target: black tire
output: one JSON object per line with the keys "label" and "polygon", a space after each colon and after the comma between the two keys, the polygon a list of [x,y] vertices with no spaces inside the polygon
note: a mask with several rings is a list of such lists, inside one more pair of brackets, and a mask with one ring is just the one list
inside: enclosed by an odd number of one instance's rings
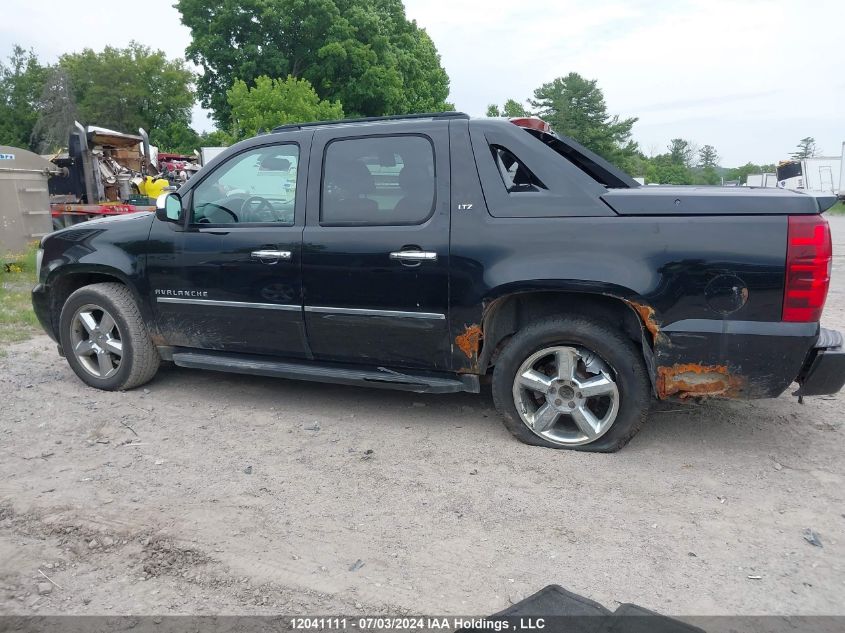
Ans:
{"label": "black tire", "polygon": [[[70,295],[62,308],[59,327],[60,342],[69,365],[81,380],[90,386],[108,391],[131,389],[149,382],[155,375],[159,367],[160,357],[152,341],[137,304],[130,290],[120,283],[98,283],[81,288]],[[73,323],[77,311],[86,306],[95,306],[108,312],[114,320],[122,346],[122,355],[113,374],[105,378],[97,377],[87,370],[74,352]]]}
{"label": "black tire", "polygon": [[[493,375],[492,392],[496,408],[503,417],[505,425],[514,436],[524,443],[551,448],[598,452],[614,452],[620,449],[639,431],[647,416],[651,395],[650,382],[641,352],[631,340],[610,324],[580,316],[550,318],[538,321],[527,326],[514,335],[497,359]],[[619,393],[619,407],[615,420],[605,433],[592,442],[578,445],[567,445],[555,443],[536,433],[523,421],[518,412],[513,393],[514,380],[520,367],[532,354],[554,345],[575,345],[597,354],[612,370]]]}

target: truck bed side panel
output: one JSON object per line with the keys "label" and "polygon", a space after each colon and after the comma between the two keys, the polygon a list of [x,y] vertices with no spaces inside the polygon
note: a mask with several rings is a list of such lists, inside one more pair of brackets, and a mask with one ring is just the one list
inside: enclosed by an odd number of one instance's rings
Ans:
{"label": "truck bed side panel", "polygon": [[460,371],[484,372],[478,365],[483,314],[501,296],[534,291],[561,291],[612,296],[635,308],[648,325],[655,359],[655,389],[661,396],[702,394],[744,397],[774,396],[783,391],[797,374],[818,333],[818,324],[780,324],[786,247],[787,221],[786,216],[751,216],[495,218],[486,212],[482,191],[460,128],[453,130],[453,185],[450,310],[454,368]]}

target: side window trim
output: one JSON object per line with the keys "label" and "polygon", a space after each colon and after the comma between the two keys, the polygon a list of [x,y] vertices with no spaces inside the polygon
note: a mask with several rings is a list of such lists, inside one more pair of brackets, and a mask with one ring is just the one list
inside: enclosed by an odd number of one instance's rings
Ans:
{"label": "side window trim", "polygon": [[[319,189],[317,211],[317,225],[323,227],[352,227],[419,226],[429,222],[437,210],[438,196],[437,151],[435,142],[428,134],[421,132],[399,132],[397,133],[363,134],[332,138],[323,145],[320,169]],[[396,221],[388,222],[353,221],[326,221],[323,216],[323,212],[325,192],[326,160],[331,146],[340,142],[371,139],[394,138],[404,138],[411,137],[422,138],[427,142],[431,151],[431,163],[433,172],[432,195],[432,200],[430,208],[426,216],[418,220],[401,222]]]}
{"label": "side window trim", "polygon": [[[469,124],[471,144],[488,213],[491,217],[576,217],[609,216],[615,214],[599,197],[607,188],[598,184],[585,173],[537,139],[515,126],[495,128],[480,121]],[[508,148],[547,188],[542,190],[510,193],[503,184],[501,173],[490,150],[491,145]]]}
{"label": "side window trim", "polygon": [[[285,227],[296,226],[299,206],[304,206],[307,165],[307,154],[310,149],[310,143],[294,139],[252,145],[244,148],[228,157],[218,164],[209,173],[204,175],[194,183],[186,194],[187,198],[185,227],[190,230],[207,229],[233,229],[239,227]],[[272,221],[258,222],[212,223],[198,223],[194,221],[196,191],[205,183],[245,154],[270,148],[282,148],[287,146],[295,146],[297,153],[297,171],[294,181],[295,190],[294,195],[294,214],[292,222],[276,222]]]}

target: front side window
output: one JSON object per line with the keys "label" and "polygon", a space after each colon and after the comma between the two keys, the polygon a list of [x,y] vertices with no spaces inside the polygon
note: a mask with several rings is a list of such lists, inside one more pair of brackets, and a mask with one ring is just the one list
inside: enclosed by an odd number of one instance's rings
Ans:
{"label": "front side window", "polygon": [[321,225],[397,225],[420,224],[430,217],[433,211],[435,196],[435,174],[433,146],[426,137],[408,135],[402,136],[349,139],[335,141],[326,146],[322,192]]}
{"label": "front side window", "polygon": [[193,207],[192,222],[196,224],[268,223],[292,225],[294,221],[294,209],[299,153],[298,146],[290,144],[256,148],[233,157],[197,186],[193,194]]}

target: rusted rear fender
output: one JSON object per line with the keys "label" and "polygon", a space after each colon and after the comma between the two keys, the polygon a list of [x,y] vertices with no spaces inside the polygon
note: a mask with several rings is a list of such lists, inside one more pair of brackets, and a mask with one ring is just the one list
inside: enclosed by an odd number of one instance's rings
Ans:
{"label": "rusted rear fender", "polygon": [[747,399],[777,397],[795,380],[818,337],[819,327],[817,323],[790,323],[717,319],[688,319],[663,326],[655,313],[638,311],[642,317],[651,317],[650,331],[655,332],[653,348],[656,379],[654,388],[659,399],[712,397]]}

